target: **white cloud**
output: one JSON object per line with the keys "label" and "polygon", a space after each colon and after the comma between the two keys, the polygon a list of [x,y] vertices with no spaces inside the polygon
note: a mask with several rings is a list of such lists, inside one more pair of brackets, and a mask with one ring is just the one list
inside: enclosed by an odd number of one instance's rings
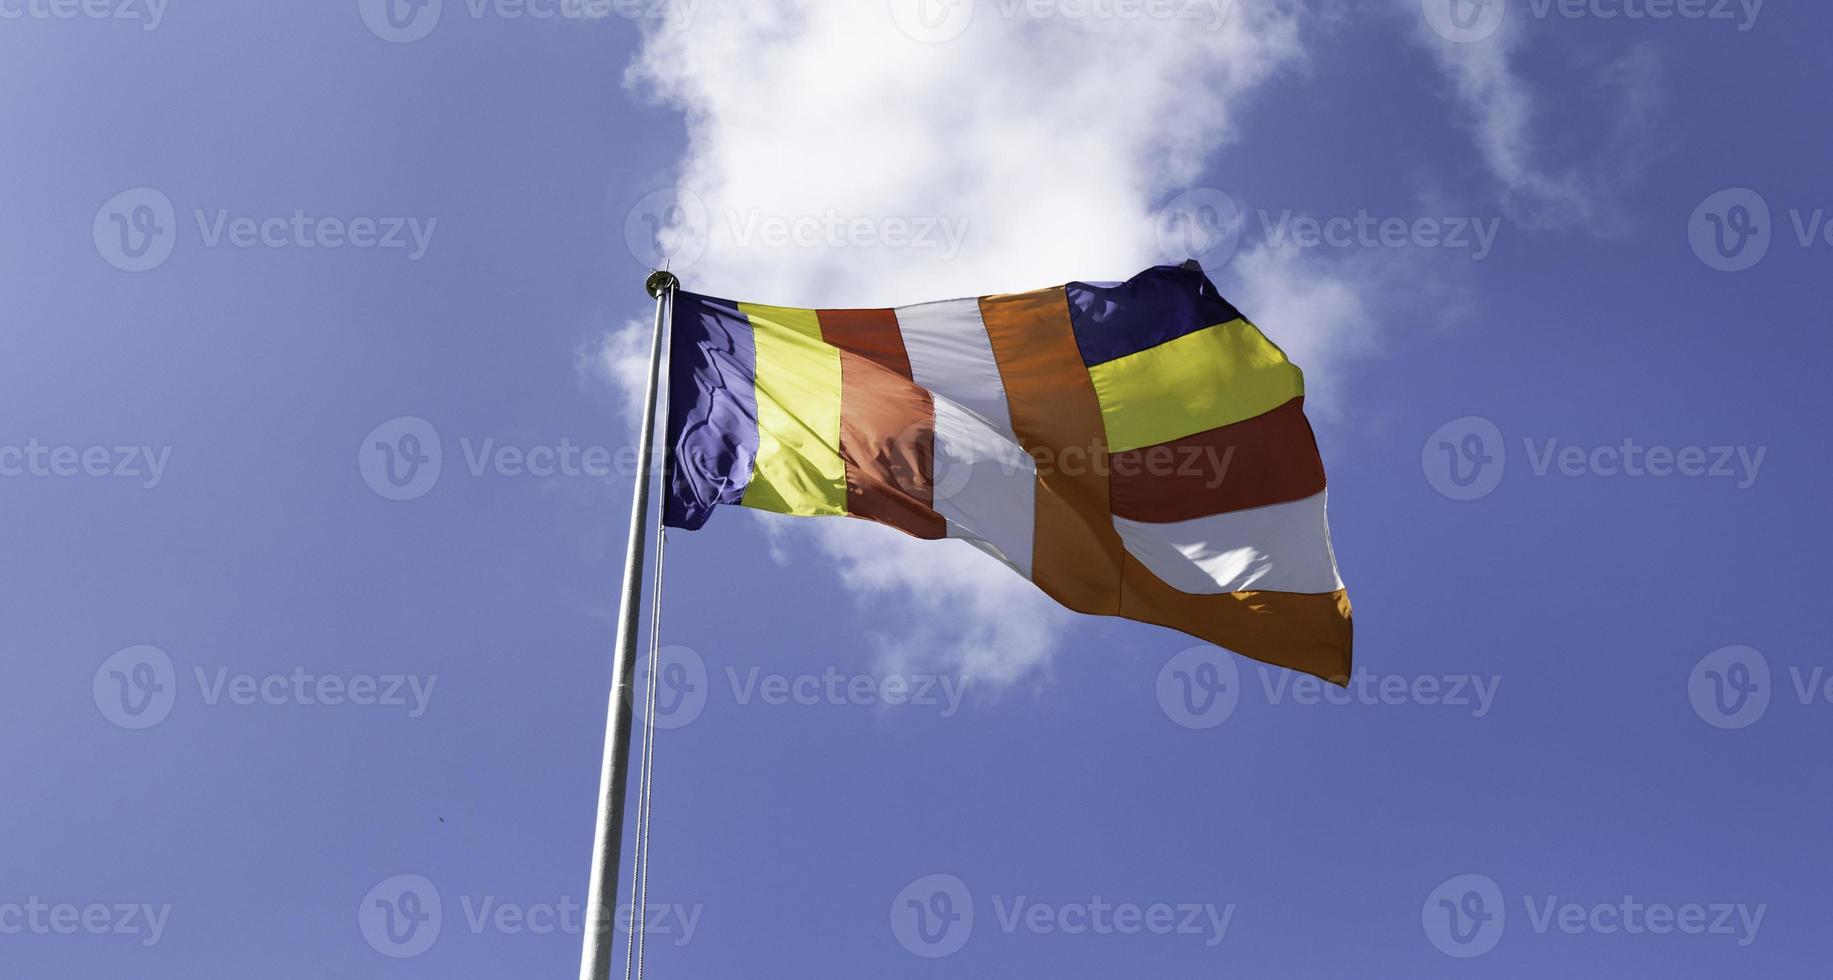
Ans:
{"label": "white cloud", "polygon": [[642,411],[653,336],[653,323],[631,319],[620,329],[603,334],[593,346],[579,352],[575,366],[584,374],[609,380],[623,398],[623,414],[635,430]]}
{"label": "white cloud", "polygon": [[[650,34],[631,79],[687,113],[690,145],[679,183],[705,203],[710,224],[708,250],[683,278],[723,293],[801,305],[882,305],[1029,288],[1077,278],[1123,278],[1157,261],[1151,212],[1159,192],[1194,179],[1205,156],[1232,133],[1232,110],[1241,97],[1299,59],[1299,16],[1283,4],[1242,4],[1219,30],[1194,30],[1201,21],[1005,17],[1006,3],[983,2],[963,36],[944,44],[920,43],[901,33],[885,1],[705,0],[689,32],[661,28]],[[874,222],[913,217],[968,222],[961,256],[950,261],[936,248],[769,246],[746,234],[752,218],[818,219],[830,214]]]}
{"label": "white cloud", "polygon": [[[1485,166],[1499,187],[1504,205],[1517,222],[1530,227],[1588,226],[1594,232],[1613,232],[1618,221],[1616,195],[1636,174],[1636,161],[1644,158],[1659,104],[1660,63],[1650,48],[1637,46],[1600,68],[1588,72],[1572,52],[1561,80],[1578,95],[1549,105],[1552,89],[1532,82],[1519,67],[1520,55],[1532,31],[1575,33],[1570,24],[1530,21],[1523,4],[1490,35],[1462,41],[1442,36],[1420,14],[1419,0],[1395,0],[1446,78]],[[1612,134],[1581,154],[1561,154],[1559,133],[1579,130]],[[1608,107],[1604,118],[1593,117],[1599,106]],[[1555,163],[1563,155],[1573,159]]]}
{"label": "white cloud", "polygon": [[[630,75],[632,85],[685,112],[690,142],[678,181],[705,216],[704,253],[679,272],[688,288],[761,302],[799,306],[883,306],[1041,287],[1074,279],[1120,279],[1165,260],[1155,245],[1155,206],[1196,179],[1208,155],[1232,139],[1239,104],[1276,75],[1303,65],[1303,6],[1290,3],[1236,4],[1226,22],[1023,16],[1024,4],[982,2],[964,34],[946,43],[923,43],[902,33],[886,0],[703,0],[688,32],[663,25],[651,31]],[[960,542],[921,542],[859,521],[799,521],[861,600],[902,609],[878,651],[888,666],[958,669],[998,685],[1045,666],[1073,617],[1006,568]],[[1251,251],[1236,259],[1246,307],[1308,368],[1315,392],[1369,328],[1366,305],[1350,276],[1324,272],[1318,259]],[[827,217],[863,220],[848,244],[761,243],[759,230],[770,220],[815,228]],[[966,222],[957,257],[940,248],[897,247],[885,239],[903,219]],[[631,375],[617,353],[640,346],[640,335],[610,342],[605,360],[621,378]]]}
{"label": "white cloud", "polygon": [[906,674],[934,670],[957,672],[983,689],[1004,686],[1047,663],[1061,634],[1071,626],[1075,617],[1005,566],[961,541],[922,541],[882,526],[860,521],[824,520],[810,522],[817,542],[848,586],[865,600],[898,603],[897,629],[875,637],[882,669]]}
{"label": "white cloud", "polygon": [[1237,256],[1229,271],[1240,281],[1230,300],[1263,324],[1303,324],[1302,330],[1268,329],[1291,360],[1305,371],[1308,391],[1307,408],[1310,414],[1334,415],[1340,409],[1338,373],[1349,356],[1369,350],[1375,344],[1372,284],[1385,279],[1381,272],[1392,264],[1343,260],[1329,263],[1298,247],[1279,248],[1268,245]]}

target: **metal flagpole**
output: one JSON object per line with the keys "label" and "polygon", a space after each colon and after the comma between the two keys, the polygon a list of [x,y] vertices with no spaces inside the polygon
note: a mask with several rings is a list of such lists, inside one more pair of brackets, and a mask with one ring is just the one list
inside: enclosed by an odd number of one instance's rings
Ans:
{"label": "metal flagpole", "polygon": [[668,319],[679,280],[669,272],[657,271],[648,278],[645,288],[656,301],[656,316],[639,443],[638,463],[616,638],[616,651],[609,702],[590,885],[584,922],[580,980],[609,980],[614,947],[615,919],[631,737],[634,680],[638,642],[637,630],[645,550],[658,386]]}

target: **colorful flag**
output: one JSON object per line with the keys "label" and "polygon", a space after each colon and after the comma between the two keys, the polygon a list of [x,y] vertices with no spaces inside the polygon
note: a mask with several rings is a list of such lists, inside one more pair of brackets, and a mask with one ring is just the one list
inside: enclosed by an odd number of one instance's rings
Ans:
{"label": "colorful flag", "polygon": [[698,530],[718,504],[733,504],[786,514],[853,516],[878,521],[918,537],[966,539],[1073,610],[1168,626],[1256,659],[1341,681],[1351,667],[1352,615],[1328,537],[1325,472],[1304,410],[1303,374],[1192,265],[1155,267],[1124,283],[1075,283],[1044,290],[886,309],[819,310],[772,307],[679,292],[674,301],[670,354],[665,523]]}

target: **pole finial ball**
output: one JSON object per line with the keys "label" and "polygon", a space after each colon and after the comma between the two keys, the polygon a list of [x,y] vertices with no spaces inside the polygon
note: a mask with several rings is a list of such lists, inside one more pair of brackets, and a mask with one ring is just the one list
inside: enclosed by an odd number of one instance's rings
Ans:
{"label": "pole finial ball", "polygon": [[649,276],[645,284],[645,289],[652,298],[660,298],[663,293],[678,290],[680,285],[678,278],[668,271],[656,271]]}

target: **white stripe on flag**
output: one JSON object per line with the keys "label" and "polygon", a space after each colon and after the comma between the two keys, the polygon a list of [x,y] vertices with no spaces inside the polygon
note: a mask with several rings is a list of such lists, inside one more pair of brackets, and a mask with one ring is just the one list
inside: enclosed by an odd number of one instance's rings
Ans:
{"label": "white stripe on flag", "polygon": [[1035,463],[1010,434],[996,431],[981,417],[940,394],[934,396],[935,428],[934,509],[947,520],[947,536],[966,540],[1004,562],[1025,577],[1031,577],[1035,522],[1034,509],[1037,477]]}
{"label": "white stripe on flag", "polygon": [[1167,585],[1189,594],[1218,594],[1243,591],[1273,591],[1318,594],[1343,589],[1330,544],[1326,511],[1327,491],[1301,500],[1158,525],[1115,517],[1113,521],[1129,552]]}
{"label": "white stripe on flag", "polygon": [[992,429],[1013,439],[1007,398],[977,299],[962,299],[902,307],[895,311],[916,384],[980,416]]}

